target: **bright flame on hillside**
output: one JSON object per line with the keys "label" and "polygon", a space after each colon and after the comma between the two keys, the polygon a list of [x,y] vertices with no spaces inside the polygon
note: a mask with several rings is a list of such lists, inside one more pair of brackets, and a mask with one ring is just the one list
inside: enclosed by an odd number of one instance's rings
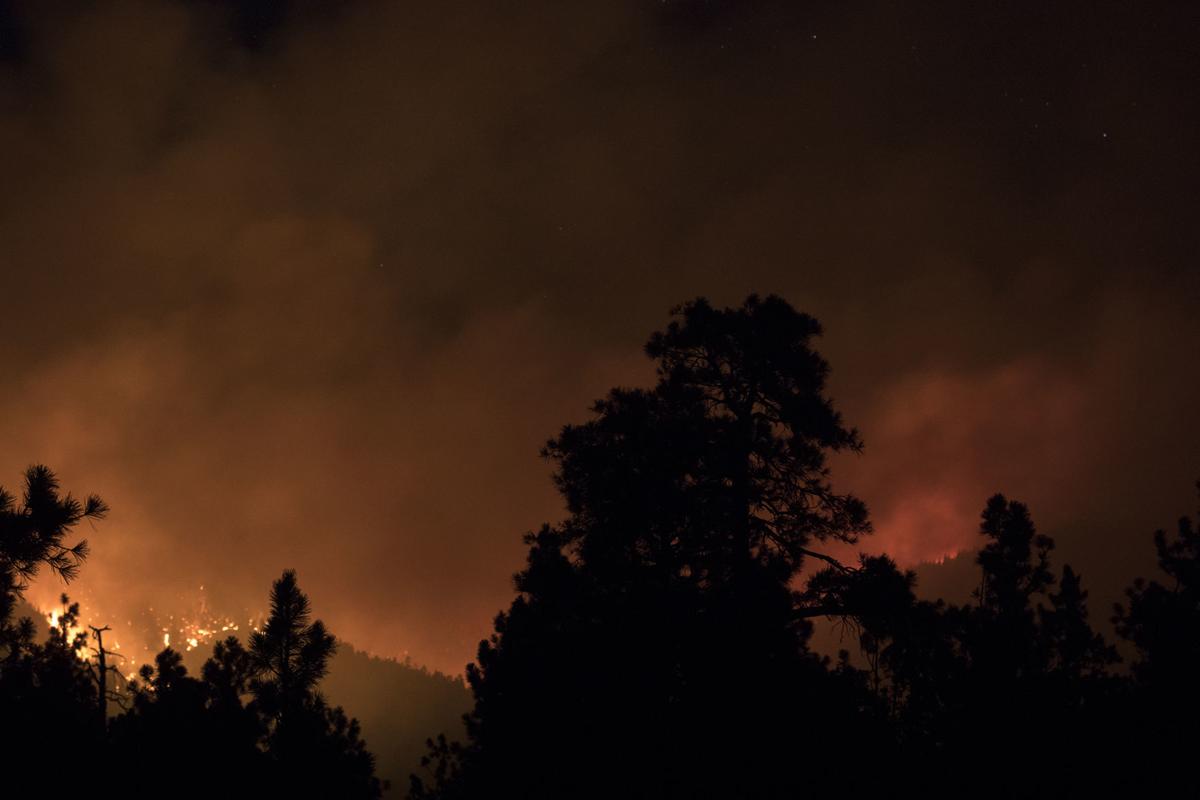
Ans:
{"label": "bright flame on hillside", "polygon": [[[74,643],[78,635],[87,635],[87,628],[79,623],[77,619],[76,623],[66,626],[66,640],[69,644]],[[62,611],[56,610],[52,610],[46,614],[49,624],[51,628],[59,628],[63,615]],[[89,656],[89,651],[86,647],[75,651],[77,656],[82,660],[88,660]]]}
{"label": "bright flame on hillside", "polygon": [[[246,614],[244,623],[227,614],[216,614],[210,610],[204,587],[200,585],[198,594],[189,602],[177,604],[176,608],[191,606],[188,612],[163,614],[151,607],[141,614],[139,619],[112,619],[85,595],[79,601],[80,610],[77,620],[67,628],[68,641],[73,641],[78,634],[88,635],[88,646],[76,652],[81,659],[90,661],[95,659],[95,641],[87,625],[108,626],[111,630],[105,633],[104,648],[114,655],[109,659],[119,664],[121,672],[129,679],[135,679],[140,665],[153,663],[156,655],[164,648],[172,646],[183,653],[196,652],[196,658],[206,658],[212,645],[231,635],[241,637],[243,631],[256,631],[266,616],[262,614]],[[42,614],[51,627],[59,628],[65,609],[59,608],[47,609],[42,605]],[[198,663],[188,660],[192,668],[198,668]]]}

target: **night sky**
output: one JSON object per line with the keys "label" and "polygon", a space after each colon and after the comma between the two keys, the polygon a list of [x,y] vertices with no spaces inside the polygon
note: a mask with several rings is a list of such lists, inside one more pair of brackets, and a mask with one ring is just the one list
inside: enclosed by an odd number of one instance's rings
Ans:
{"label": "night sky", "polygon": [[[611,386],[648,384],[654,374],[640,347],[673,305],[698,295],[734,305],[751,292],[776,293],[823,321],[835,403],[864,436],[865,453],[835,462],[834,484],[867,500],[878,532],[866,545],[912,566],[972,548],[984,499],[997,490],[1023,500],[1102,603],[1154,562],[1149,533],[1194,510],[1200,467],[1200,202],[1200,4],[1181,3],[524,2],[0,2],[0,443],[0,483],[15,488],[27,463],[48,463],[74,492],[100,492],[114,512],[89,535],[94,551],[74,592],[103,617],[192,603],[202,584],[213,609],[261,609],[272,578],[292,566],[333,632],[367,650],[459,672],[510,597],[524,532],[563,513],[538,448]],[[62,588],[44,575],[29,596],[44,603]]]}

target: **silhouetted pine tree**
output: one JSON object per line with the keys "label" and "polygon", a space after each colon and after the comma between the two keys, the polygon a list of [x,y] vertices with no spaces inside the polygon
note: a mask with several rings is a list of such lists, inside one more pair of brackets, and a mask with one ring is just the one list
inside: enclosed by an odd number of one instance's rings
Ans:
{"label": "silhouetted pine tree", "polygon": [[1127,591],[1127,605],[1116,607],[1114,620],[1119,633],[1137,652],[1131,668],[1137,681],[1123,723],[1129,731],[1124,756],[1139,782],[1151,792],[1200,795],[1200,773],[1194,768],[1195,744],[1200,733],[1200,612],[1200,528],[1191,518],[1181,517],[1172,538],[1162,529],[1153,534],[1161,579],[1137,579]]}
{"label": "silhouetted pine tree", "polygon": [[25,474],[22,501],[18,504],[13,496],[0,487],[0,573],[9,575],[19,591],[34,577],[42,566],[47,567],[66,581],[73,579],[87,554],[88,546],[84,538],[70,545],[65,540],[73,528],[84,519],[102,519],[107,512],[107,507],[97,495],[89,495],[83,503],[70,494],[61,495],[59,481],[50,469],[42,465],[29,467]]}
{"label": "silhouetted pine tree", "polygon": [[[1149,691],[1162,692],[1176,701],[1194,698],[1200,693],[1200,685],[1194,680],[1200,665],[1200,528],[1187,516],[1179,520],[1174,538],[1161,529],[1154,534],[1157,562],[1166,580],[1137,579],[1127,593],[1127,606],[1118,607],[1116,618],[1119,632],[1136,648],[1138,658],[1133,662],[1133,670],[1141,685]],[[1179,695],[1184,688],[1188,690],[1185,698]]]}
{"label": "silhouetted pine tree", "polygon": [[328,707],[317,686],[328,670],[328,659],[337,647],[321,620],[312,621],[309,598],[299,589],[295,572],[288,570],[272,585],[271,612],[264,626],[250,637],[249,662],[254,675],[247,684],[267,722],[266,750],[275,767],[276,791],[285,796],[320,798],[379,798],[383,787],[374,774],[374,760],[363,742],[357,721],[348,717],[340,707]]}
{"label": "silhouetted pine tree", "polygon": [[[271,595],[271,613],[262,630],[253,633],[248,650],[234,636],[216,644],[198,679],[188,675],[179,654],[168,648],[157,655],[155,665],[142,667],[141,682],[132,684],[133,707],[111,724],[114,754],[138,758],[129,784],[136,796],[153,796],[169,785],[171,793],[191,798],[230,792],[229,783],[234,782],[234,796],[311,798],[315,800],[380,797],[383,788],[374,775],[374,762],[361,737],[357,724],[339,707],[328,706],[317,689],[335,645],[321,621],[312,621],[308,598],[299,589],[294,572],[288,571],[274,584]],[[196,769],[196,764],[219,765],[219,769]]]}
{"label": "silhouetted pine tree", "polygon": [[26,469],[21,500],[0,487],[0,753],[14,768],[0,773],[0,785],[17,796],[36,787],[45,792],[45,773],[61,761],[63,747],[77,752],[100,753],[104,735],[95,712],[98,705],[96,688],[79,654],[86,648],[86,636],[69,633],[77,621],[78,607],[63,596],[64,611],[45,644],[35,643],[36,629],[31,619],[12,620],[17,600],[43,566],[66,582],[74,578],[87,553],[87,540],[68,541],[73,530],[83,519],[102,519],[108,508],[94,494],[82,502],[63,492],[52,470],[40,465]]}
{"label": "silhouetted pine tree", "polygon": [[807,787],[868,783],[869,771],[844,769],[848,743],[868,727],[863,682],[848,670],[831,670],[805,647],[810,629],[790,584],[807,557],[827,558],[811,546],[829,540],[852,542],[870,529],[862,502],[832,490],[825,465],[826,452],[861,447],[856,432],[845,427],[823,392],[828,366],[809,345],[820,326],[779,299],[750,297],[741,308],[717,310],[701,299],[677,309],[675,322],[650,340],[646,353],[658,362],[659,383],[652,390],[615,390],[595,405],[593,421],[565,428],[545,449],[571,516],[530,536],[527,566],[515,579],[519,594],[467,671],[476,702],[464,748],[434,745],[432,788],[416,779],[413,796],[610,797],[719,797],[779,795]]}
{"label": "silhouetted pine tree", "polygon": [[62,598],[64,608],[44,643],[35,643],[33,623],[27,618],[13,627],[14,635],[8,639],[0,668],[0,753],[21,769],[8,774],[8,786],[22,786],[21,778],[28,779],[28,787],[39,781],[38,772],[55,764],[57,750],[65,746],[78,751],[101,752],[104,731],[97,725],[95,714],[97,702],[96,687],[81,656],[86,650],[86,635],[72,632],[78,621],[79,605]]}
{"label": "silhouetted pine tree", "polygon": [[[1049,668],[1051,673],[1060,677],[1066,691],[1068,686],[1077,691],[1082,689],[1085,683],[1092,680],[1104,680],[1107,676],[1106,668],[1120,660],[1115,647],[1106,643],[1103,636],[1097,633],[1090,624],[1087,603],[1088,592],[1082,589],[1081,577],[1067,564],[1063,568],[1057,591],[1049,593],[1050,606],[1039,608],[1042,638],[1048,649]],[[1082,702],[1084,698],[1080,696],[1062,698],[1071,702]]]}
{"label": "silhouetted pine tree", "polygon": [[270,595],[271,611],[264,627],[251,635],[249,651],[256,676],[249,682],[262,711],[273,719],[276,727],[286,729],[289,717],[299,713],[316,695],[317,685],[327,672],[329,659],[336,647],[334,637],[328,633],[320,620],[311,621],[311,608],[307,596],[299,590],[295,571],[287,570],[274,584]]}
{"label": "silhouetted pine tree", "polygon": [[74,633],[79,609],[63,596],[64,610],[44,645],[35,641],[36,629],[30,619],[10,620],[17,598],[43,566],[67,581],[73,578],[86,554],[86,541],[68,542],[71,531],[82,519],[100,519],[107,509],[95,495],[82,502],[61,493],[53,473],[43,466],[28,469],[21,502],[0,488],[0,758],[0,790],[55,798],[84,791],[62,767],[82,763],[112,779],[125,797],[288,796],[302,798],[377,798],[383,791],[355,720],[325,702],[317,690],[335,643],[320,621],[310,622],[309,603],[289,571],[273,586],[271,616],[246,649],[233,637],[217,644],[199,679],[189,676],[179,654],[168,648],[129,685],[131,706],[106,728],[100,711],[98,666],[87,663],[87,634]]}
{"label": "silhouetted pine tree", "polygon": [[[240,699],[222,695],[223,686],[189,676],[179,653],[167,647],[156,656],[154,665],[140,668],[140,681],[131,683],[132,705],[128,712],[114,719],[110,727],[112,751],[122,763],[121,788],[138,798],[166,795],[200,798],[228,792],[232,780],[239,796],[250,796],[270,790],[268,762],[258,746],[262,728],[253,709],[243,706]],[[207,663],[204,670],[207,677],[212,671]]]}
{"label": "silhouetted pine tree", "polygon": [[[66,539],[74,527],[84,519],[102,520],[108,509],[99,496],[91,495],[82,503],[70,494],[61,494],[59,482],[53,472],[45,466],[37,465],[26,469],[21,502],[0,486],[0,657],[7,651],[21,632],[11,619],[16,601],[41,568],[46,567],[66,583],[74,578],[88,551],[86,538],[69,544]],[[4,667],[0,663],[0,676]]]}
{"label": "silhouetted pine tree", "polygon": [[846,618],[860,633],[860,644],[877,708],[890,719],[890,737],[898,756],[892,771],[899,783],[924,797],[1058,797],[1101,788],[1089,766],[1098,754],[1111,752],[1111,721],[1104,718],[1119,708],[1120,684],[1105,671],[1117,655],[1090,626],[1080,577],[1067,565],[1058,592],[1054,592],[1049,557],[1054,541],[1037,533],[1026,507],[998,495],[988,500],[979,526],[986,543],[977,556],[982,574],[974,605],[960,607],[915,599],[915,575],[900,572],[887,557],[862,557],[857,569],[829,568],[812,577],[803,598],[810,610]]}

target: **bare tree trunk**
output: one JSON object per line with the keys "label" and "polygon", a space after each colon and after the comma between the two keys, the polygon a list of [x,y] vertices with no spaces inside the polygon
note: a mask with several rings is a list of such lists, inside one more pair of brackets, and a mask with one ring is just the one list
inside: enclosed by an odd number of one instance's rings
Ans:
{"label": "bare tree trunk", "polygon": [[97,654],[97,669],[96,678],[98,690],[97,699],[97,710],[100,729],[103,733],[107,728],[107,704],[108,698],[107,681],[108,667],[106,661],[107,652],[103,646],[102,633],[111,629],[107,626],[100,628],[89,625],[97,642],[96,648]]}

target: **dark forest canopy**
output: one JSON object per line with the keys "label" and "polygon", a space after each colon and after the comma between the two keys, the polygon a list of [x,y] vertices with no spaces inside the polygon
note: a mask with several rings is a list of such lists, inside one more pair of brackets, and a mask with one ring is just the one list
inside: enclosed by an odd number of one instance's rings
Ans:
{"label": "dark forest canopy", "polygon": [[[474,702],[461,742],[452,730],[430,730],[429,756],[407,787],[412,798],[763,798],[807,796],[1054,797],[1200,789],[1190,762],[1200,704],[1200,532],[1189,518],[1153,538],[1162,575],[1133,582],[1113,621],[1130,663],[1094,628],[1081,575],[1053,559],[1054,540],[1038,532],[1029,507],[1000,493],[987,500],[979,521],[978,588],[966,604],[917,599],[915,575],[881,554],[846,563],[830,555],[830,545],[853,545],[872,531],[866,505],[833,486],[827,457],[864,446],[827,394],[828,364],[814,348],[821,325],[780,298],[751,296],[738,308],[716,308],[701,298],[686,304],[645,345],[658,377],[649,389],[615,389],[595,404],[590,421],[565,427],[544,447],[568,516],[527,535],[528,561],[515,580],[516,596],[466,671]],[[221,640],[196,675],[167,647],[128,684],[112,671],[100,628],[73,635],[80,609],[71,604],[43,643],[13,609],[31,580],[73,577],[88,553],[76,526],[105,514],[104,502],[64,495],[50,469],[29,469],[20,498],[0,491],[0,728],[4,786],[40,796],[75,794],[109,777],[125,796],[370,798],[387,790],[356,721],[322,691],[337,646],[289,570],[272,586],[268,621],[247,640]],[[855,634],[855,651],[830,660],[811,647],[814,618],[841,619]]]}
{"label": "dark forest canopy", "polygon": [[[1197,600],[1184,578],[1197,564],[1193,528],[1182,525],[1176,544],[1159,535],[1160,561],[1176,588],[1153,582],[1133,585],[1128,611],[1117,608],[1119,630],[1134,637],[1134,681],[1113,669],[1117,653],[1092,627],[1080,578],[1069,565],[1052,565],[1053,540],[1037,532],[1026,506],[997,494],[987,502],[980,521],[979,585],[971,604],[918,601],[914,577],[883,555],[840,564],[821,545],[854,541],[871,530],[863,503],[832,488],[825,465],[828,453],[862,447],[824,393],[829,366],[812,347],[820,325],[776,297],[750,297],[740,309],[715,309],[702,299],[679,307],[669,328],[651,337],[645,352],[658,364],[658,384],[647,390],[616,389],[595,405],[591,422],[566,427],[545,448],[570,516],[529,536],[528,564],[516,577],[517,596],[467,671],[475,699],[466,742],[432,741],[427,776],[414,777],[411,797],[792,797],[827,792],[844,796],[1047,797],[1195,780],[1178,757],[1196,708],[1196,689],[1182,674],[1196,666]],[[820,657],[808,646],[814,616],[838,616],[856,631],[864,668]],[[1144,678],[1169,645],[1177,670],[1156,695]],[[798,586],[798,571],[809,560],[822,568]]]}

